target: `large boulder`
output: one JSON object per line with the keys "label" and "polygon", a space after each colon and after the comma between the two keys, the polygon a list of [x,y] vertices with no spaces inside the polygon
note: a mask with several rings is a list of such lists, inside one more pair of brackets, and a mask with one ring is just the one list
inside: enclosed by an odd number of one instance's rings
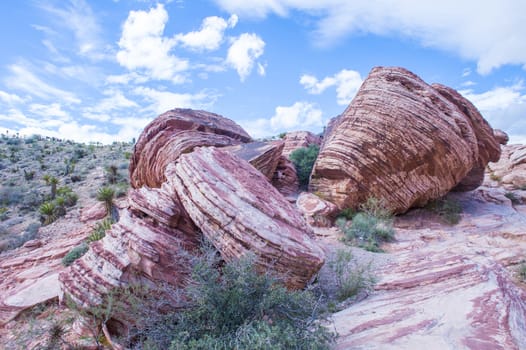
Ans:
{"label": "large boulder", "polygon": [[284,142],[281,141],[277,142],[255,142],[236,145],[225,148],[225,149],[248,162],[258,170],[270,180],[272,180],[274,174],[284,147]]}
{"label": "large boulder", "polygon": [[496,185],[501,185],[508,189],[526,189],[526,145],[521,145],[515,144],[513,145],[507,145],[502,147],[502,156],[498,162],[488,164],[487,173],[487,183],[491,185],[492,181],[496,183]]}
{"label": "large boulder", "polygon": [[206,145],[213,146],[228,146],[251,141],[250,137],[241,127],[231,120],[210,112],[187,109],[174,109],[162,114],[145,127],[136,143],[129,167],[130,181],[133,188],[138,188],[146,185],[150,187],[160,187],[164,180],[164,170],[168,164],[176,159],[180,154],[191,151],[194,147]]}
{"label": "large boulder", "polygon": [[294,132],[290,132],[285,135],[283,139],[285,144],[282,154],[288,157],[292,152],[300,148],[307,147],[312,144],[320,146],[321,142],[321,137],[312,133],[308,131],[296,131]]}
{"label": "large boulder", "polygon": [[318,271],[324,262],[324,253],[313,240],[313,233],[294,206],[285,199],[270,183],[265,177],[247,162],[231,153],[212,147],[197,148],[191,153],[181,155],[175,164],[168,167],[166,173],[167,180],[172,183],[191,218],[227,261],[245,255],[249,250],[257,255],[256,263],[262,271],[269,269],[283,276],[288,288],[303,288]]}
{"label": "large boulder", "polygon": [[[500,149],[492,130],[472,104],[453,90],[442,86],[431,87],[414,74],[402,68],[387,68],[379,67],[373,69],[344,113],[332,122],[322,146],[311,176],[310,190],[335,203],[339,208],[356,207],[371,197],[381,199],[393,213],[402,213],[414,206],[423,206],[430,200],[443,196],[469,175],[478,175],[488,161],[499,159]],[[482,181],[480,175],[475,181],[471,180],[470,189]]]}

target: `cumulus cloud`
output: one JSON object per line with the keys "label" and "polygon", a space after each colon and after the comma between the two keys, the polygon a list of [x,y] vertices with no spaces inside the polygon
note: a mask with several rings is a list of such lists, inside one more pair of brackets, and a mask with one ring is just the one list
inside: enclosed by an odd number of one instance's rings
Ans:
{"label": "cumulus cloud", "polygon": [[453,52],[464,58],[472,59],[478,62],[477,71],[484,75],[505,64],[515,64],[526,65],[526,26],[523,25],[526,11],[526,2],[517,0],[488,1],[482,2],[475,0],[444,0],[438,5],[429,1],[408,1],[332,0],[323,1],[313,0],[256,0],[248,2],[241,0],[214,0],[220,7],[230,12],[243,16],[258,17],[262,18],[273,13],[284,17],[294,10],[310,14],[316,21],[315,35],[317,44],[329,45],[348,35],[355,33],[361,34],[368,33],[385,36],[401,36],[415,39],[425,46]]}
{"label": "cumulus cloud", "polygon": [[165,112],[174,108],[184,108],[205,109],[213,104],[218,96],[202,91],[196,94],[184,93],[175,93],[167,91],[161,91],[146,87],[138,87],[134,89],[134,93],[141,96],[151,103],[149,109],[155,113],[158,114]]}
{"label": "cumulus cloud", "polygon": [[[253,33],[243,33],[238,37],[234,38],[227,54],[226,63],[237,71],[240,77],[241,81],[245,80],[251,72],[257,59],[264,53],[265,42],[257,35]],[[258,73],[263,76],[265,72],[263,65],[258,64]]]}
{"label": "cumulus cloud", "polygon": [[502,87],[497,87],[491,90],[476,93],[472,90],[463,90],[459,92],[468,99],[479,109],[482,114],[494,128],[502,129],[510,135],[510,143],[526,143],[526,120],[523,115],[526,115],[526,93],[522,83],[518,83],[510,86]]}
{"label": "cumulus cloud", "polygon": [[157,4],[156,8],[152,8],[148,11],[131,11],[123,26],[121,38],[118,43],[120,49],[117,55],[117,61],[123,66],[132,71],[138,70],[143,71],[153,79],[162,80],[170,80],[176,83],[180,83],[184,81],[184,76],[180,74],[188,69],[189,65],[188,61],[179,58],[172,54],[171,51],[176,43],[175,39],[162,36],[168,19],[168,14],[162,4]]}
{"label": "cumulus cloud", "polygon": [[363,80],[359,72],[356,71],[344,69],[332,76],[326,77],[321,80],[312,75],[302,75],[300,79],[300,84],[311,94],[320,94],[330,87],[336,86],[337,100],[338,105],[348,105],[354,97],[362,84]]}
{"label": "cumulus cloud", "polygon": [[190,49],[198,51],[209,50],[209,51],[218,49],[223,41],[224,37],[224,33],[227,28],[232,28],[236,26],[238,19],[234,13],[228,20],[216,16],[206,17],[203,21],[199,31],[194,31],[184,34],[177,34],[174,39],[181,44],[181,45]]}
{"label": "cumulus cloud", "polygon": [[276,135],[277,133],[301,129],[302,130],[318,131],[323,125],[323,112],[315,105],[308,102],[300,101],[288,106],[279,106],[275,108],[275,112],[273,116],[269,118],[261,118],[253,120],[248,120],[240,121],[240,125],[253,137],[258,138]]}

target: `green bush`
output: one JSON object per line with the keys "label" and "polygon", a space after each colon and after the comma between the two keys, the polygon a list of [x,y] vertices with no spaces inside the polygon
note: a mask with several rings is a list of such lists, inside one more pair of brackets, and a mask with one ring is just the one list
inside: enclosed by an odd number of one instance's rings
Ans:
{"label": "green bush", "polygon": [[516,205],[521,203],[521,201],[519,197],[513,192],[506,192],[505,195],[506,198],[510,199],[511,203]]}
{"label": "green bush", "polygon": [[305,148],[300,148],[292,152],[289,157],[295,166],[299,181],[300,185],[304,188],[308,187],[309,179],[313,167],[318,155],[319,151],[319,146],[312,144]]}
{"label": "green bush", "polygon": [[381,242],[393,240],[394,236],[394,231],[392,218],[389,212],[378,199],[370,198],[365,203],[359,207],[361,211],[354,215],[351,222],[342,217],[336,220],[336,224],[338,225],[345,235],[344,240],[363,248],[372,252],[381,252],[380,246]]}
{"label": "green bush", "polygon": [[75,247],[63,257],[62,262],[63,266],[69,266],[76,260],[84,255],[88,250],[88,245],[85,243],[81,243],[81,244]]}
{"label": "green bush", "polygon": [[100,222],[98,222],[96,226],[90,235],[86,239],[88,243],[94,242],[99,240],[105,237],[105,235],[106,231],[110,229],[113,222],[110,218],[106,218]]}
{"label": "green bush", "polygon": [[437,199],[428,203],[425,208],[429,210],[437,215],[445,222],[451,225],[457,224],[461,218],[462,208],[460,204],[455,200],[444,198]]}
{"label": "green bush", "polygon": [[365,265],[359,266],[353,262],[353,257],[351,251],[340,249],[336,251],[334,258],[328,261],[329,266],[335,273],[337,288],[336,295],[339,301],[343,301],[355,295],[360,291],[365,290],[370,290],[374,284],[375,280],[370,271],[370,265]]}
{"label": "green bush", "polygon": [[[184,298],[189,303],[184,310],[163,315],[157,314],[158,319],[141,320],[139,324],[148,324],[147,328],[137,329],[134,338],[141,339],[142,346],[138,348],[159,349],[329,349],[334,335],[321,325],[317,319],[318,301],[310,291],[288,291],[279,280],[268,273],[259,274],[254,267],[254,257],[250,256],[224,264],[219,272],[220,262],[215,254],[205,253],[199,258],[194,259],[194,266],[192,276],[193,281],[183,292]],[[152,317],[152,313],[147,313],[147,317]]]}

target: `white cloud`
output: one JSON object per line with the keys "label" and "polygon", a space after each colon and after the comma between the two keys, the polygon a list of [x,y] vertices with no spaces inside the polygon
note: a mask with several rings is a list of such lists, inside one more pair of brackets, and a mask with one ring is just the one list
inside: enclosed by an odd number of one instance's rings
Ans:
{"label": "white cloud", "polygon": [[[252,71],[255,62],[264,52],[265,42],[257,35],[253,33],[244,33],[233,40],[227,55],[226,63],[237,71],[240,77],[241,81],[244,81]],[[259,74],[264,74],[264,70],[258,65]]]}
{"label": "white cloud", "polygon": [[519,0],[486,1],[470,0],[442,0],[438,6],[435,2],[414,0],[404,1],[336,0],[256,0],[252,1],[236,0],[214,0],[220,7],[230,12],[243,16],[258,17],[262,18],[272,13],[285,17],[294,10],[306,12],[316,20],[315,43],[321,45],[329,45],[348,35],[355,33],[361,34],[368,33],[384,36],[400,36],[417,39],[423,46],[433,47],[455,53],[464,58],[478,61],[477,71],[484,75],[505,64],[515,64],[526,65],[526,29],[524,25],[526,9],[526,2]]}
{"label": "white cloud", "polygon": [[69,119],[68,113],[63,110],[62,109],[61,105],[57,103],[53,103],[48,105],[42,104],[35,104],[37,103],[29,105],[29,111],[45,118],[51,118],[53,119],[57,118],[65,120]]}
{"label": "white cloud", "polygon": [[510,143],[518,143],[526,139],[526,120],[524,117],[526,114],[526,92],[521,82],[515,85],[504,87],[499,87],[483,92],[477,93],[471,90],[464,90],[459,92],[468,99],[479,109],[481,113],[493,128],[501,129],[508,133],[510,137]]}
{"label": "white cloud", "polygon": [[300,77],[300,84],[311,94],[320,94],[330,87],[335,86],[337,95],[337,103],[340,105],[348,105],[354,97],[359,89],[363,81],[359,72],[356,71],[344,69],[332,76],[326,77],[320,80],[314,76],[305,74]]}
{"label": "white cloud", "polygon": [[162,113],[175,108],[183,108],[206,109],[214,103],[217,97],[216,95],[210,94],[203,91],[195,94],[185,93],[176,93],[165,91],[161,91],[145,87],[138,87],[134,89],[134,93],[141,96],[150,102],[151,104],[149,109],[158,114]]}
{"label": "white cloud", "polygon": [[174,37],[176,41],[182,44],[183,46],[193,50],[199,51],[208,50],[210,51],[218,49],[223,41],[224,35],[224,31],[228,28],[232,28],[237,24],[238,18],[234,13],[228,20],[228,21],[220,17],[215,16],[207,17],[203,20],[201,27],[199,31],[194,31],[184,34],[178,34]]}
{"label": "white cloud", "polygon": [[314,106],[313,104],[305,102],[297,102],[290,106],[280,106],[276,107],[274,116],[270,120],[271,127],[275,130],[282,129],[291,130],[298,127],[310,128],[311,127],[320,127],[323,125],[322,118],[322,111]]}
{"label": "white cloud", "polygon": [[25,100],[15,94],[13,94],[0,90],[0,100],[8,104],[23,103],[24,101]]}
{"label": "white cloud", "polygon": [[276,106],[274,115],[270,119],[262,118],[251,120],[244,120],[239,122],[242,127],[254,138],[261,138],[275,135],[281,132],[300,130],[319,131],[323,125],[322,111],[313,104],[308,102],[296,102],[290,106]]}
{"label": "white cloud", "polygon": [[4,83],[11,88],[26,92],[31,95],[46,99],[50,99],[57,98],[68,103],[74,103],[76,104],[82,101],[72,93],[52,86],[46,83],[22,65],[18,64],[14,64],[8,67],[12,75],[4,79]]}
{"label": "white cloud", "polygon": [[[66,28],[72,31],[75,37],[75,41],[77,45],[79,54],[94,59],[101,59],[108,58],[101,38],[101,29],[96,16],[87,2],[83,0],[69,0],[63,8],[53,7],[49,3],[43,2],[39,3],[40,7],[52,15],[54,20],[58,25]],[[52,31],[45,27],[41,26],[34,26],[37,30],[42,30],[49,35],[56,35],[58,31]],[[50,40],[43,42],[52,52],[59,53]]]}
{"label": "white cloud", "polygon": [[189,68],[188,62],[175,56],[170,53],[177,41],[163,36],[164,29],[168,19],[168,14],[162,4],[157,4],[156,8],[151,8],[148,12],[144,11],[131,11],[123,26],[121,37],[118,44],[121,50],[117,53],[117,61],[123,66],[132,71],[138,70],[143,71],[152,79],[163,80],[169,80],[175,83],[182,83],[185,79],[181,73],[185,71]]}

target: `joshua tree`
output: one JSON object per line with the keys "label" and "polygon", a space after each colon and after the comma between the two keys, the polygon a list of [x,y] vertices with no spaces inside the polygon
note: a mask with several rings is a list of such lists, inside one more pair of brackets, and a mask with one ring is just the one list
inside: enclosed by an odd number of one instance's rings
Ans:
{"label": "joshua tree", "polygon": [[57,187],[58,182],[59,184],[59,179],[53,176],[51,176],[49,180],[49,183],[51,187],[51,198],[52,200],[55,199],[56,195]]}
{"label": "joshua tree", "polygon": [[107,216],[111,216],[113,219],[113,213],[114,205],[113,201],[115,194],[113,188],[109,187],[103,187],[98,190],[97,195],[97,199],[102,202],[103,202],[106,208],[106,214]]}
{"label": "joshua tree", "polygon": [[109,165],[106,169],[106,176],[110,184],[114,184],[117,182],[118,176],[118,168],[116,165],[112,164],[113,165]]}

